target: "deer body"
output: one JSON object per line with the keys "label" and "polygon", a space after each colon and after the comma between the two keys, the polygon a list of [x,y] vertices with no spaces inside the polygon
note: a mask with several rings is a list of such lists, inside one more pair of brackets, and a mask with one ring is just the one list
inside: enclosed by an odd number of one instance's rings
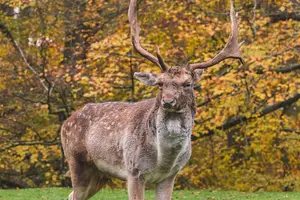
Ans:
{"label": "deer body", "polygon": [[[171,119],[167,118],[168,113],[155,108],[155,98],[138,103],[133,104],[129,103],[121,103],[115,102],[111,103],[91,104],[86,105],[82,110],[74,114],[76,118],[74,123],[70,122],[72,118],[65,122],[64,129],[71,129],[84,130],[76,120],[84,120],[87,125],[84,132],[78,132],[69,130],[72,138],[80,137],[77,144],[73,144],[75,148],[78,144],[84,148],[76,154],[85,155],[86,161],[92,162],[101,171],[126,180],[128,172],[138,170],[141,175],[146,175],[146,180],[152,183],[157,181],[154,177],[153,172],[163,172],[172,173],[172,170],[176,171],[183,167],[183,166],[188,159],[190,154],[190,138],[193,122],[191,113],[180,113],[172,114]],[[71,154],[66,150],[66,156]],[[71,133],[81,134],[79,136]],[[150,128],[151,124],[155,125]],[[183,154],[186,157],[182,158]]]}
{"label": "deer body", "polygon": [[[159,102],[155,98],[137,103],[132,103],[114,102],[94,104],[88,104],[82,109],[74,113],[64,124],[62,130],[62,142],[67,160],[70,165],[72,179],[78,180],[83,179],[79,174],[72,173],[72,170],[76,171],[77,165],[82,165],[86,173],[81,172],[86,177],[94,176],[94,172],[98,170],[99,177],[96,182],[101,182],[101,179],[108,179],[111,177],[117,177],[127,181],[129,173],[141,179],[146,183],[159,183],[168,178],[176,175],[183,167],[190,157],[191,153],[191,134],[193,122],[194,108],[188,106],[178,113],[168,112],[162,109]],[[89,181],[82,180],[82,185],[89,185]],[[86,197],[91,196],[86,193]]]}
{"label": "deer body", "polygon": [[139,54],[161,68],[162,73],[157,75],[146,72],[135,72],[134,77],[147,85],[159,87],[160,91],[155,98],[137,103],[129,103],[115,102],[96,104],[88,104],[65,121],[62,127],[61,136],[63,149],[70,168],[73,190],[69,196],[69,200],[84,200],[90,198],[112,177],[117,177],[127,181],[129,200],[144,200],[145,183],[155,183],[157,200],[171,200],[174,181],[176,175],[183,167],[191,156],[191,136],[196,104],[193,87],[202,74],[204,69],[214,65],[228,58],[235,58],[243,61],[240,55],[240,44],[238,44],[238,32],[237,19],[231,0],[231,33],[228,41],[223,50],[212,59],[206,62],[190,64],[180,67],[169,67],[164,61],[157,47],[157,58],[143,48],[139,41],[140,28],[137,21],[137,0],[130,0],[128,15],[130,24],[132,45]]}

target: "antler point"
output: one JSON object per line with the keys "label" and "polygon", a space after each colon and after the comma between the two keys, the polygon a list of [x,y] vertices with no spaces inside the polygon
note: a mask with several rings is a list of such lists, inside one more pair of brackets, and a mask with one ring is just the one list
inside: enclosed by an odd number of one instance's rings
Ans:
{"label": "antler point", "polygon": [[239,43],[239,49],[245,42],[245,40],[243,40],[243,41]]}

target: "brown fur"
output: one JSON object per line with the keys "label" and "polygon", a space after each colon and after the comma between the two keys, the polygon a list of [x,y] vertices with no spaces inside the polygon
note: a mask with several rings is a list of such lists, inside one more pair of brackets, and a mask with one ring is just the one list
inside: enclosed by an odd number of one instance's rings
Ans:
{"label": "brown fur", "polygon": [[[73,191],[68,198],[78,200],[87,199],[93,195],[112,177],[117,177],[128,181],[129,199],[131,200],[135,199],[144,200],[144,185],[147,183],[153,183],[157,184],[157,198],[162,200],[171,199],[171,195],[175,176],[188,160],[191,153],[191,144],[190,139],[195,111],[195,99],[193,89],[194,80],[192,74],[184,68],[174,67],[165,73],[158,75],[155,79],[156,83],[162,82],[161,89],[156,98],[151,99],[136,103],[113,102],[88,104],[83,108],[75,113],[68,119],[64,122],[61,133],[63,149],[68,162],[72,179]],[[171,108],[165,109],[163,100],[167,93],[175,103]],[[143,79],[143,82],[148,80],[145,75],[141,75]],[[184,86],[188,80],[192,85]]]}

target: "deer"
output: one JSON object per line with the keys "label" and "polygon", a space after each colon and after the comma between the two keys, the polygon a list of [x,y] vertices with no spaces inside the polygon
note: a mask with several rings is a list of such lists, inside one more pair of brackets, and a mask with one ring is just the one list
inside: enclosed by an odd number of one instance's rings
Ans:
{"label": "deer", "polygon": [[171,200],[175,177],[188,161],[191,155],[191,138],[196,110],[194,87],[206,68],[213,66],[222,61],[229,58],[238,59],[243,63],[240,50],[242,43],[238,43],[238,30],[237,15],[234,10],[232,0],[230,7],[231,30],[228,41],[223,49],[212,59],[201,63],[189,63],[183,66],[168,66],[162,57],[157,46],[156,57],[141,46],[139,38],[140,30],[137,15],[137,0],[130,0],[128,15],[130,26],[131,41],[134,49],[143,57],[150,61],[161,69],[161,74],[155,74],[148,72],[135,72],[134,77],[146,85],[160,88],[158,94],[153,98],[134,103],[123,102],[90,103],[74,113],[63,123],[61,130],[61,140],[64,154],[69,166],[73,191],[69,195],[69,200],[84,200],[90,198],[114,177],[127,181],[128,196],[129,200],[144,200],[145,184],[152,184],[156,185],[156,200]]}

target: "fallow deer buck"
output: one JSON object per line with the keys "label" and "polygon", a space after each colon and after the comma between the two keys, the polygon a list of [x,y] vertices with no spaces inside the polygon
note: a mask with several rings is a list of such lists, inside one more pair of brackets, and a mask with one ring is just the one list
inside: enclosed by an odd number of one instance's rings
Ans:
{"label": "fallow deer buck", "polygon": [[64,122],[61,133],[62,144],[66,158],[70,168],[73,190],[68,199],[79,200],[87,199],[92,196],[113,176],[127,181],[129,200],[143,200],[145,184],[150,183],[156,184],[156,194],[158,200],[171,200],[173,185],[176,174],[182,169],[191,156],[191,136],[195,111],[195,97],[193,89],[194,84],[200,77],[204,69],[214,65],[228,58],[236,58],[243,61],[240,55],[240,44],[238,44],[238,27],[237,20],[232,1],[230,14],[231,22],[231,31],[229,40],[223,50],[212,59],[202,63],[188,64],[182,67],[176,66],[168,67],[160,55],[158,48],[156,57],[143,48],[139,41],[139,34],[140,30],[137,19],[137,0],[131,0],[128,13],[131,30],[131,37],[133,46],[138,53],[162,69],[162,73],[157,75],[145,72],[136,72],[134,77],[147,85],[160,87],[160,91],[155,98],[135,103],[113,102],[88,104],[74,114]]}

